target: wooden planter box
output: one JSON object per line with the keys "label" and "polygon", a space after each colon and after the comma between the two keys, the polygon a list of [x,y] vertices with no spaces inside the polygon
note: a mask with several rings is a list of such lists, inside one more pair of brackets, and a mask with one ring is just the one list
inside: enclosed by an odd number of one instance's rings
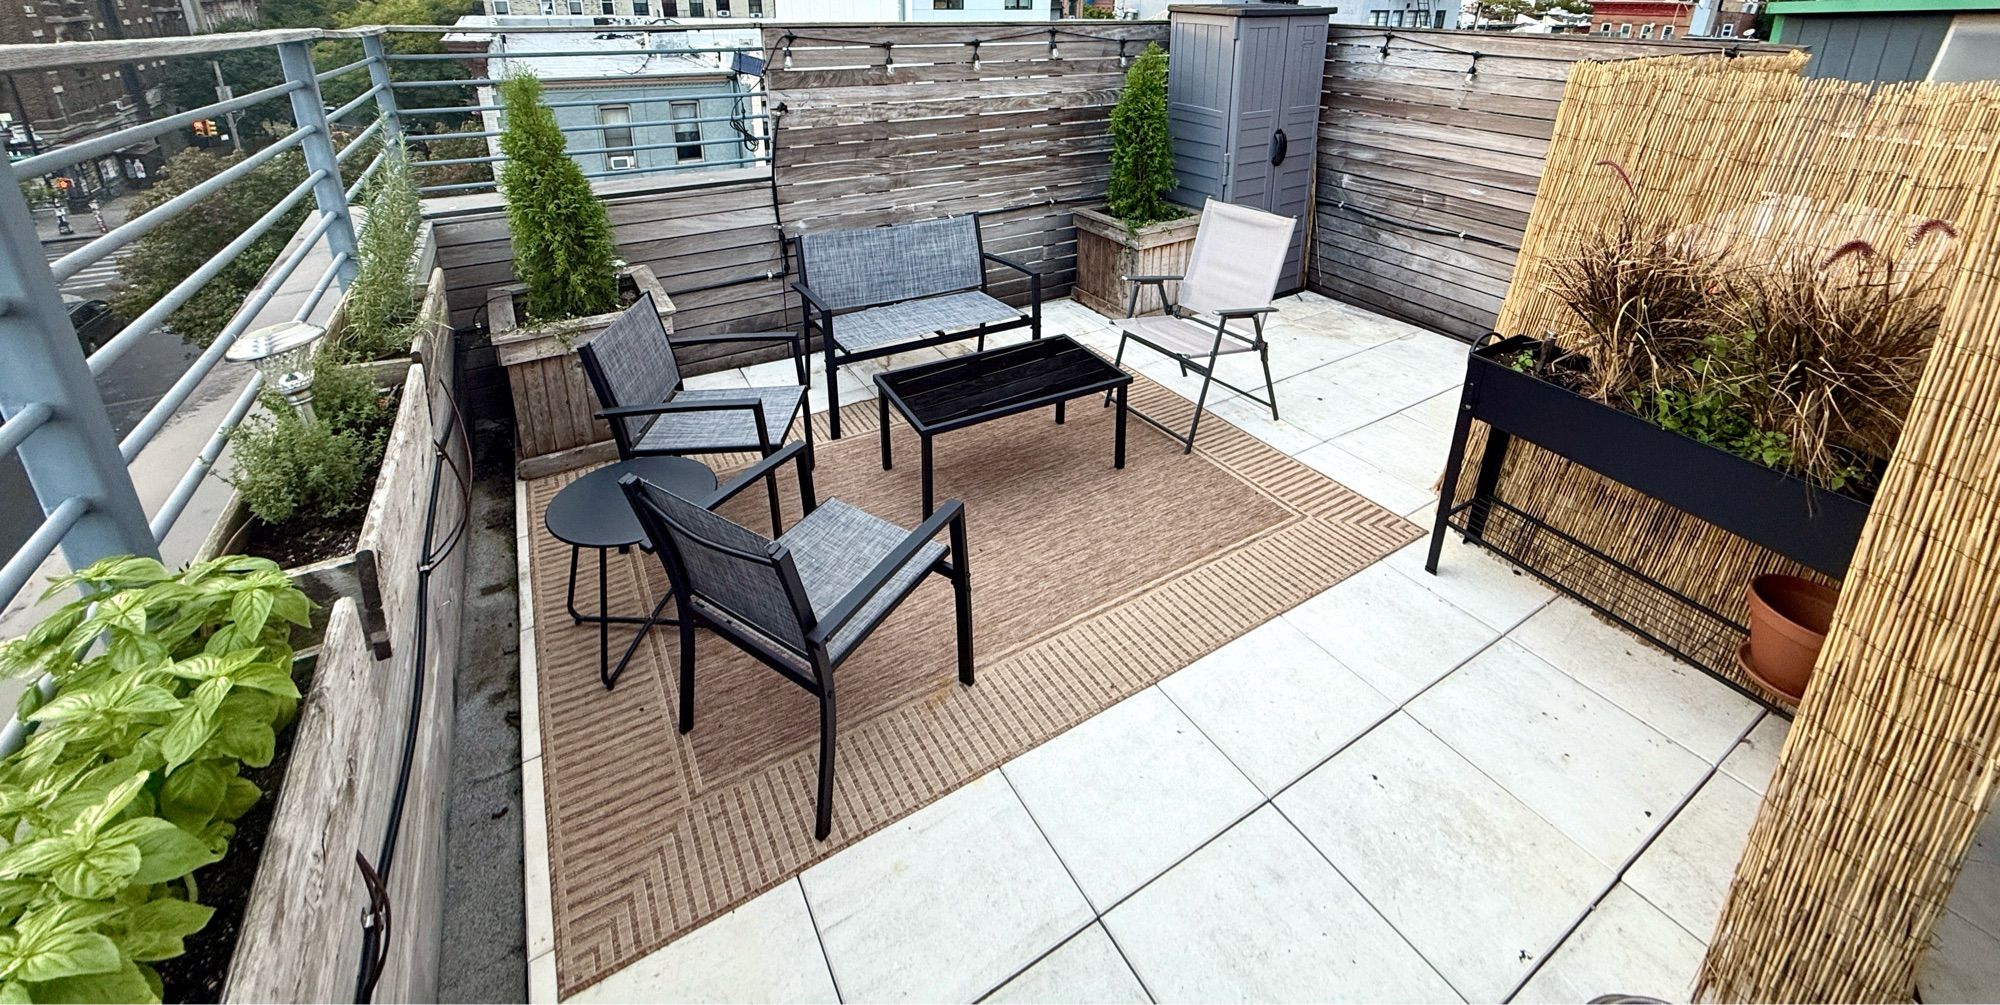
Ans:
{"label": "wooden planter box", "polygon": [[[1540,354],[1542,342],[1516,335],[1476,349],[1470,355],[1459,415],[1445,471],[1442,499],[1453,499],[1469,426],[1475,418],[1491,427],[1472,500],[1464,505],[1468,534],[1478,539],[1510,441],[1517,437],[1837,580],[1845,575],[1869,509],[1869,504],[1663,428],[1633,414],[1606,405],[1528,373],[1514,371],[1505,362],[1525,351]],[[1434,570],[1450,511],[1441,506],[1431,544],[1430,566]]]}
{"label": "wooden planter box", "polygon": [[[507,375],[515,415],[517,456],[524,460],[562,454],[536,468],[553,470],[590,461],[598,451],[580,450],[611,439],[608,425],[594,417],[599,405],[576,356],[576,348],[587,343],[621,314],[623,310],[531,328],[522,327],[516,303],[525,288],[518,284],[493,288],[488,295],[487,312],[492,344]],[[635,297],[650,292],[666,331],[672,332],[673,305],[649,266],[636,265],[621,271],[621,285],[626,293]]]}
{"label": "wooden planter box", "polygon": [[[1127,275],[1183,275],[1192,251],[1200,214],[1190,209],[1184,218],[1134,228],[1098,209],[1077,209],[1073,215],[1078,234],[1077,271],[1072,297],[1081,304],[1109,318],[1126,317],[1131,287],[1120,278]],[[1161,313],[1164,307],[1155,288],[1141,288],[1137,316]]]}

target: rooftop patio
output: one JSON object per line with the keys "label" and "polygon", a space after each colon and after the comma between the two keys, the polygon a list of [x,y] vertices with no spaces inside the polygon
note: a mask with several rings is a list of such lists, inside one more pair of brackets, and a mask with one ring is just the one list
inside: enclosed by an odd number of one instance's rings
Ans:
{"label": "rooftop patio", "polygon": [[[1578,1000],[1615,992],[1685,999],[1788,724],[1782,717],[1475,548],[1454,544],[1436,577],[1421,570],[1423,541],[1412,540],[1197,658],[1089,697],[1089,717],[865,837],[848,827],[778,870],[798,872],[750,891],[712,857],[770,813],[803,839],[807,783],[798,781],[766,804],[722,806],[713,847],[682,848],[659,867],[755,896],[691,930],[672,877],[643,871],[618,877],[615,905],[551,876],[574,876],[611,853],[609,807],[578,807],[555,780],[613,785],[618,813],[652,821],[652,738],[698,741],[720,729],[751,758],[769,738],[711,720],[673,739],[670,635],[662,632],[612,693],[593,675],[597,638],[574,627],[543,584],[560,584],[566,553],[541,532],[537,482],[519,482],[531,989],[536,1000]],[[1282,421],[1229,397],[1212,404],[1216,414],[1284,457],[1394,513],[1426,524],[1448,438],[1466,351],[1461,343],[1310,293],[1282,299],[1270,331]],[[1065,333],[1109,355],[1117,333],[1104,318],[1067,300],[1045,309],[1047,333]],[[717,372],[690,380],[697,387],[751,387],[789,374],[789,362]],[[1073,435],[1030,415],[958,435],[999,438]],[[641,604],[650,556],[620,564],[613,606]],[[946,677],[920,654],[899,664],[903,687],[933,695]],[[1147,426],[1135,432],[1133,470],[1202,460],[1145,449],[1135,441],[1172,442]],[[1199,386],[1169,363],[1144,363],[1142,375],[1189,397]],[[821,445],[822,466],[875,461],[868,432],[847,456]],[[814,713],[803,699],[764,710],[809,731]],[[865,746],[869,726],[848,705],[844,753]],[[1006,664],[984,661],[976,690],[1009,688]],[[573,705],[617,706],[634,715],[612,729]],[[975,542],[996,501],[966,494]],[[874,388],[858,376],[842,388],[864,416]],[[1033,576],[1028,568],[974,560],[984,576]],[[1229,431],[1211,430],[1197,452],[1236,448]],[[972,472],[939,472],[944,496]],[[1071,593],[1059,576],[1043,586],[1049,600]],[[835,816],[863,814],[859,792]]]}
{"label": "rooftop patio", "polygon": [[[273,712],[276,777],[258,776],[269,830],[211,868],[246,877],[222,943],[187,943],[203,991],[234,1000],[1272,1000],[1580,1001],[1611,994],[1755,1000],[1990,1000],[2000,993],[2000,825],[1995,822],[1996,471],[2000,266],[2000,88],[1812,83],[1775,47],[1508,37],[1334,26],[1298,67],[1319,98],[1298,220],[1289,292],[1217,375],[1254,392],[1270,377],[1275,408],[1121,341],[1116,322],[1089,308],[1084,215],[1106,197],[1106,118],[1137,47],[1171,38],[1167,22],[1074,21],[1026,32],[1013,25],[754,25],[752,39],[687,48],[758,81],[741,110],[746,166],[593,182],[630,295],[613,312],[543,324],[515,285],[528,251],[487,179],[423,188],[420,267],[409,341],[363,368],[392,412],[351,554],[284,569],[283,582],[321,586],[296,724]],[[329,316],[329,343],[347,330],[360,245],[349,204],[397,160],[375,140],[490,140],[503,55],[415,51],[424,27],[0,47],[0,69],[26,71],[276,47],[284,83],[22,161],[24,178],[288,94],[295,128],[250,158],[302,151],[296,237],[138,433],[112,440],[91,375],[137,343],[283,214],[276,208],[107,344],[81,357],[57,322],[59,280],[221,190],[223,175],[48,264],[35,258],[27,203],[0,185],[0,280],[19,280],[36,312],[0,311],[0,343],[34,364],[0,370],[0,453],[15,449],[52,506],[0,579],[7,601],[41,564],[177,552],[168,532],[203,533],[202,557],[235,550],[196,498],[233,470],[236,423],[285,407],[223,357],[258,324]],[[1564,385],[1567,345],[1597,334],[1554,294],[1557,268],[1609,220],[1640,218],[1738,268],[1798,258],[1822,272],[1891,247],[1963,256],[1905,385],[1908,434],[1873,456],[1866,500],[1642,415],[1636,399]],[[738,560],[818,517],[840,603],[821,607],[797,568],[774,559],[807,645],[753,660],[726,606],[697,635],[633,622],[679,609],[662,513],[699,511],[707,483],[780,462],[777,481],[707,505],[736,523]],[[659,520],[599,556],[552,531],[557,496],[671,423],[634,430],[616,408],[757,399],[757,445],[654,451],[693,478],[674,511],[637,484],[589,500],[584,516]],[[898,251],[850,258],[849,283],[960,257],[950,281],[908,300],[968,298],[1014,327],[984,335],[929,315],[870,357],[832,335],[901,296],[822,306],[820,241]],[[1744,635],[1750,585],[1772,573],[1844,588],[1804,700],[1753,674]],[[923,429],[894,382],[981,347],[1096,375],[1092,391],[1049,398],[1043,385]],[[1734,465],[1745,493],[1640,450],[1571,457],[1544,397],[1538,439],[1489,415],[1476,373],[1560,392],[1590,434],[1617,421]],[[198,452],[153,443],[179,479],[144,490],[136,457],[174,415],[203,427],[230,407]],[[1792,491],[1775,520],[1707,512],[1712,500]],[[1785,550],[1839,511],[1855,517],[1830,548]],[[499,148],[479,157],[418,150],[417,169],[501,165]],[[806,427],[764,428],[763,405],[804,411]],[[648,25],[618,43],[671,44],[681,26]],[[749,334],[766,350],[721,356],[711,337]],[[471,59],[473,78],[426,77],[424,63]],[[586,152],[603,124],[560,127]],[[14,720],[0,744],[32,744],[36,728]],[[834,659],[850,616],[866,639]]]}

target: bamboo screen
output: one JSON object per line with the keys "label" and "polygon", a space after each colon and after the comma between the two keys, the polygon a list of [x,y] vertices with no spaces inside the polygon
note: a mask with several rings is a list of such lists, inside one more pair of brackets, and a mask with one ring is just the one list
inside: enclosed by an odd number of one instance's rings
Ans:
{"label": "bamboo screen", "polygon": [[[1901,249],[1912,223],[1932,217],[1963,222],[1976,208],[2000,132],[2000,101],[1992,84],[1881,86],[1802,78],[1803,53],[1735,58],[1691,56],[1576,65],[1556,118],[1553,145],[1496,330],[1564,338],[1576,322],[1546,287],[1554,265],[1617,214],[1632,213],[1642,224],[1686,228],[1714,239],[1733,259],[1753,268],[1773,247],[1830,252],[1854,238]],[[1514,522],[1489,522],[1487,535],[1524,562],[1702,664],[1782,704],[1736,668],[1748,582],[1764,572],[1812,575],[1794,563],[1517,440],[1498,483],[1499,497],[1612,560],[1606,563],[1560,536]],[[1645,586],[1650,579],[1723,616],[1711,617]],[[1468,468],[1478,467],[1477,448],[1468,450]],[[1460,500],[1475,483],[1468,470]]]}
{"label": "bamboo screen", "polygon": [[[1902,437],[1863,533],[1829,637],[1759,813],[1701,972],[1700,998],[1730,1001],[1908,1001],[1932,931],[1974,834],[1992,804],[2000,762],[2000,447],[2000,170],[1989,152],[1975,208],[1964,214],[1957,282]],[[1989,124],[1996,101],[1990,88],[1982,96]]]}

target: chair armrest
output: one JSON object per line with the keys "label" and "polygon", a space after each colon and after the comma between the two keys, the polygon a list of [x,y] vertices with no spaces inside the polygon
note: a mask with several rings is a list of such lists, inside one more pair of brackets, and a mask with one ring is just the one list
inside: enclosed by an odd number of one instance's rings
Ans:
{"label": "chair armrest", "polygon": [[808,643],[815,646],[824,644],[847,625],[903,566],[904,566],[939,532],[963,520],[963,504],[958,500],[948,500],[871,569],[857,586],[848,592],[827,615],[821,617],[807,635]]}
{"label": "chair armrest", "polygon": [[1125,275],[1120,277],[1122,281],[1137,283],[1161,283],[1169,281],[1180,281],[1185,277],[1181,275]]}
{"label": "chair armrest", "polygon": [[1274,312],[1278,309],[1274,306],[1265,306],[1261,307],[1238,308],[1219,310],[1212,312],[1218,317],[1224,319],[1255,316]]}
{"label": "chair armrest", "polygon": [[990,261],[1030,276],[1036,276],[1040,274],[1015,260],[996,254],[982,252],[981,257],[985,260]]}
{"label": "chair armrest", "polygon": [[795,282],[790,284],[792,290],[798,294],[804,302],[816,309],[824,315],[831,316],[834,310],[830,307],[803,282]]}
{"label": "chair armrest", "polygon": [[[728,484],[719,489],[706,506],[712,510],[734,497],[785,464],[803,457],[805,449],[804,441],[794,441],[747,468]],[[813,498],[810,469],[801,462],[799,472],[803,499],[807,501],[807,510],[814,508],[809,504]]]}

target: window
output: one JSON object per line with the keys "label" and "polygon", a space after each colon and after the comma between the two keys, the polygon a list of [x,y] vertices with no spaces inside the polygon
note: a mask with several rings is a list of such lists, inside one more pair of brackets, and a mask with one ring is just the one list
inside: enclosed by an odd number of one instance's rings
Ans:
{"label": "window", "polygon": [[706,16],[705,6],[703,0],[689,0],[688,7],[688,17],[702,17]]}
{"label": "window", "polygon": [[1656,26],[1650,23],[1641,26],[1639,37],[1642,39],[1651,39],[1653,35]]}
{"label": "window", "polygon": [[1736,26],[1733,22],[1723,23],[1721,33],[1723,37],[1732,37],[1735,33]]}
{"label": "window", "polygon": [[633,0],[632,9],[635,16],[645,17],[650,15],[650,0]]}
{"label": "window", "polygon": [[1442,8],[1434,12],[1433,28],[1443,30],[1446,26],[1446,21],[1447,11]]}
{"label": "window", "polygon": [[964,0],[931,0],[931,9],[936,10],[964,10]]}
{"label": "window", "polygon": [[727,17],[731,16],[733,12],[731,6],[730,0],[715,0],[716,16],[721,17]]}
{"label": "window", "polygon": [[1598,25],[1598,32],[1601,34],[1609,34],[1613,29],[1612,23],[1604,22]]}
{"label": "window", "polygon": [[601,14],[607,16],[615,15],[616,12],[614,0],[601,0],[600,7]]}
{"label": "window", "polygon": [[1661,38],[1665,40],[1673,38],[1675,29],[1673,25],[1663,26],[1661,33]]}
{"label": "window", "polygon": [[622,170],[635,166],[632,148],[633,144],[633,134],[630,124],[630,108],[625,105],[606,105],[599,107],[598,114],[606,151],[607,167],[612,170]]}
{"label": "window", "polygon": [[575,15],[582,15],[583,11],[583,0],[568,0],[568,9],[570,14]]}
{"label": "window", "polygon": [[491,6],[493,15],[507,15],[510,11],[510,5],[509,0],[492,0]]}
{"label": "window", "polygon": [[765,13],[765,8],[763,0],[749,0],[748,5],[748,9],[750,17],[763,17]]}
{"label": "window", "polygon": [[1033,0],[1005,0],[1004,5],[1004,9],[1011,10],[1033,10]]}
{"label": "window", "polygon": [[699,118],[699,107],[696,101],[672,101],[670,105],[670,116],[673,121],[673,139],[677,161],[683,163],[698,162],[703,159],[700,124],[695,120]]}
{"label": "window", "polygon": [[1621,38],[1629,38],[1632,33],[1632,26],[1628,23],[1620,23],[1618,33]]}
{"label": "window", "polygon": [[1369,13],[1369,24],[1375,26],[1387,26],[1388,22],[1389,12],[1382,10],[1376,10]]}

